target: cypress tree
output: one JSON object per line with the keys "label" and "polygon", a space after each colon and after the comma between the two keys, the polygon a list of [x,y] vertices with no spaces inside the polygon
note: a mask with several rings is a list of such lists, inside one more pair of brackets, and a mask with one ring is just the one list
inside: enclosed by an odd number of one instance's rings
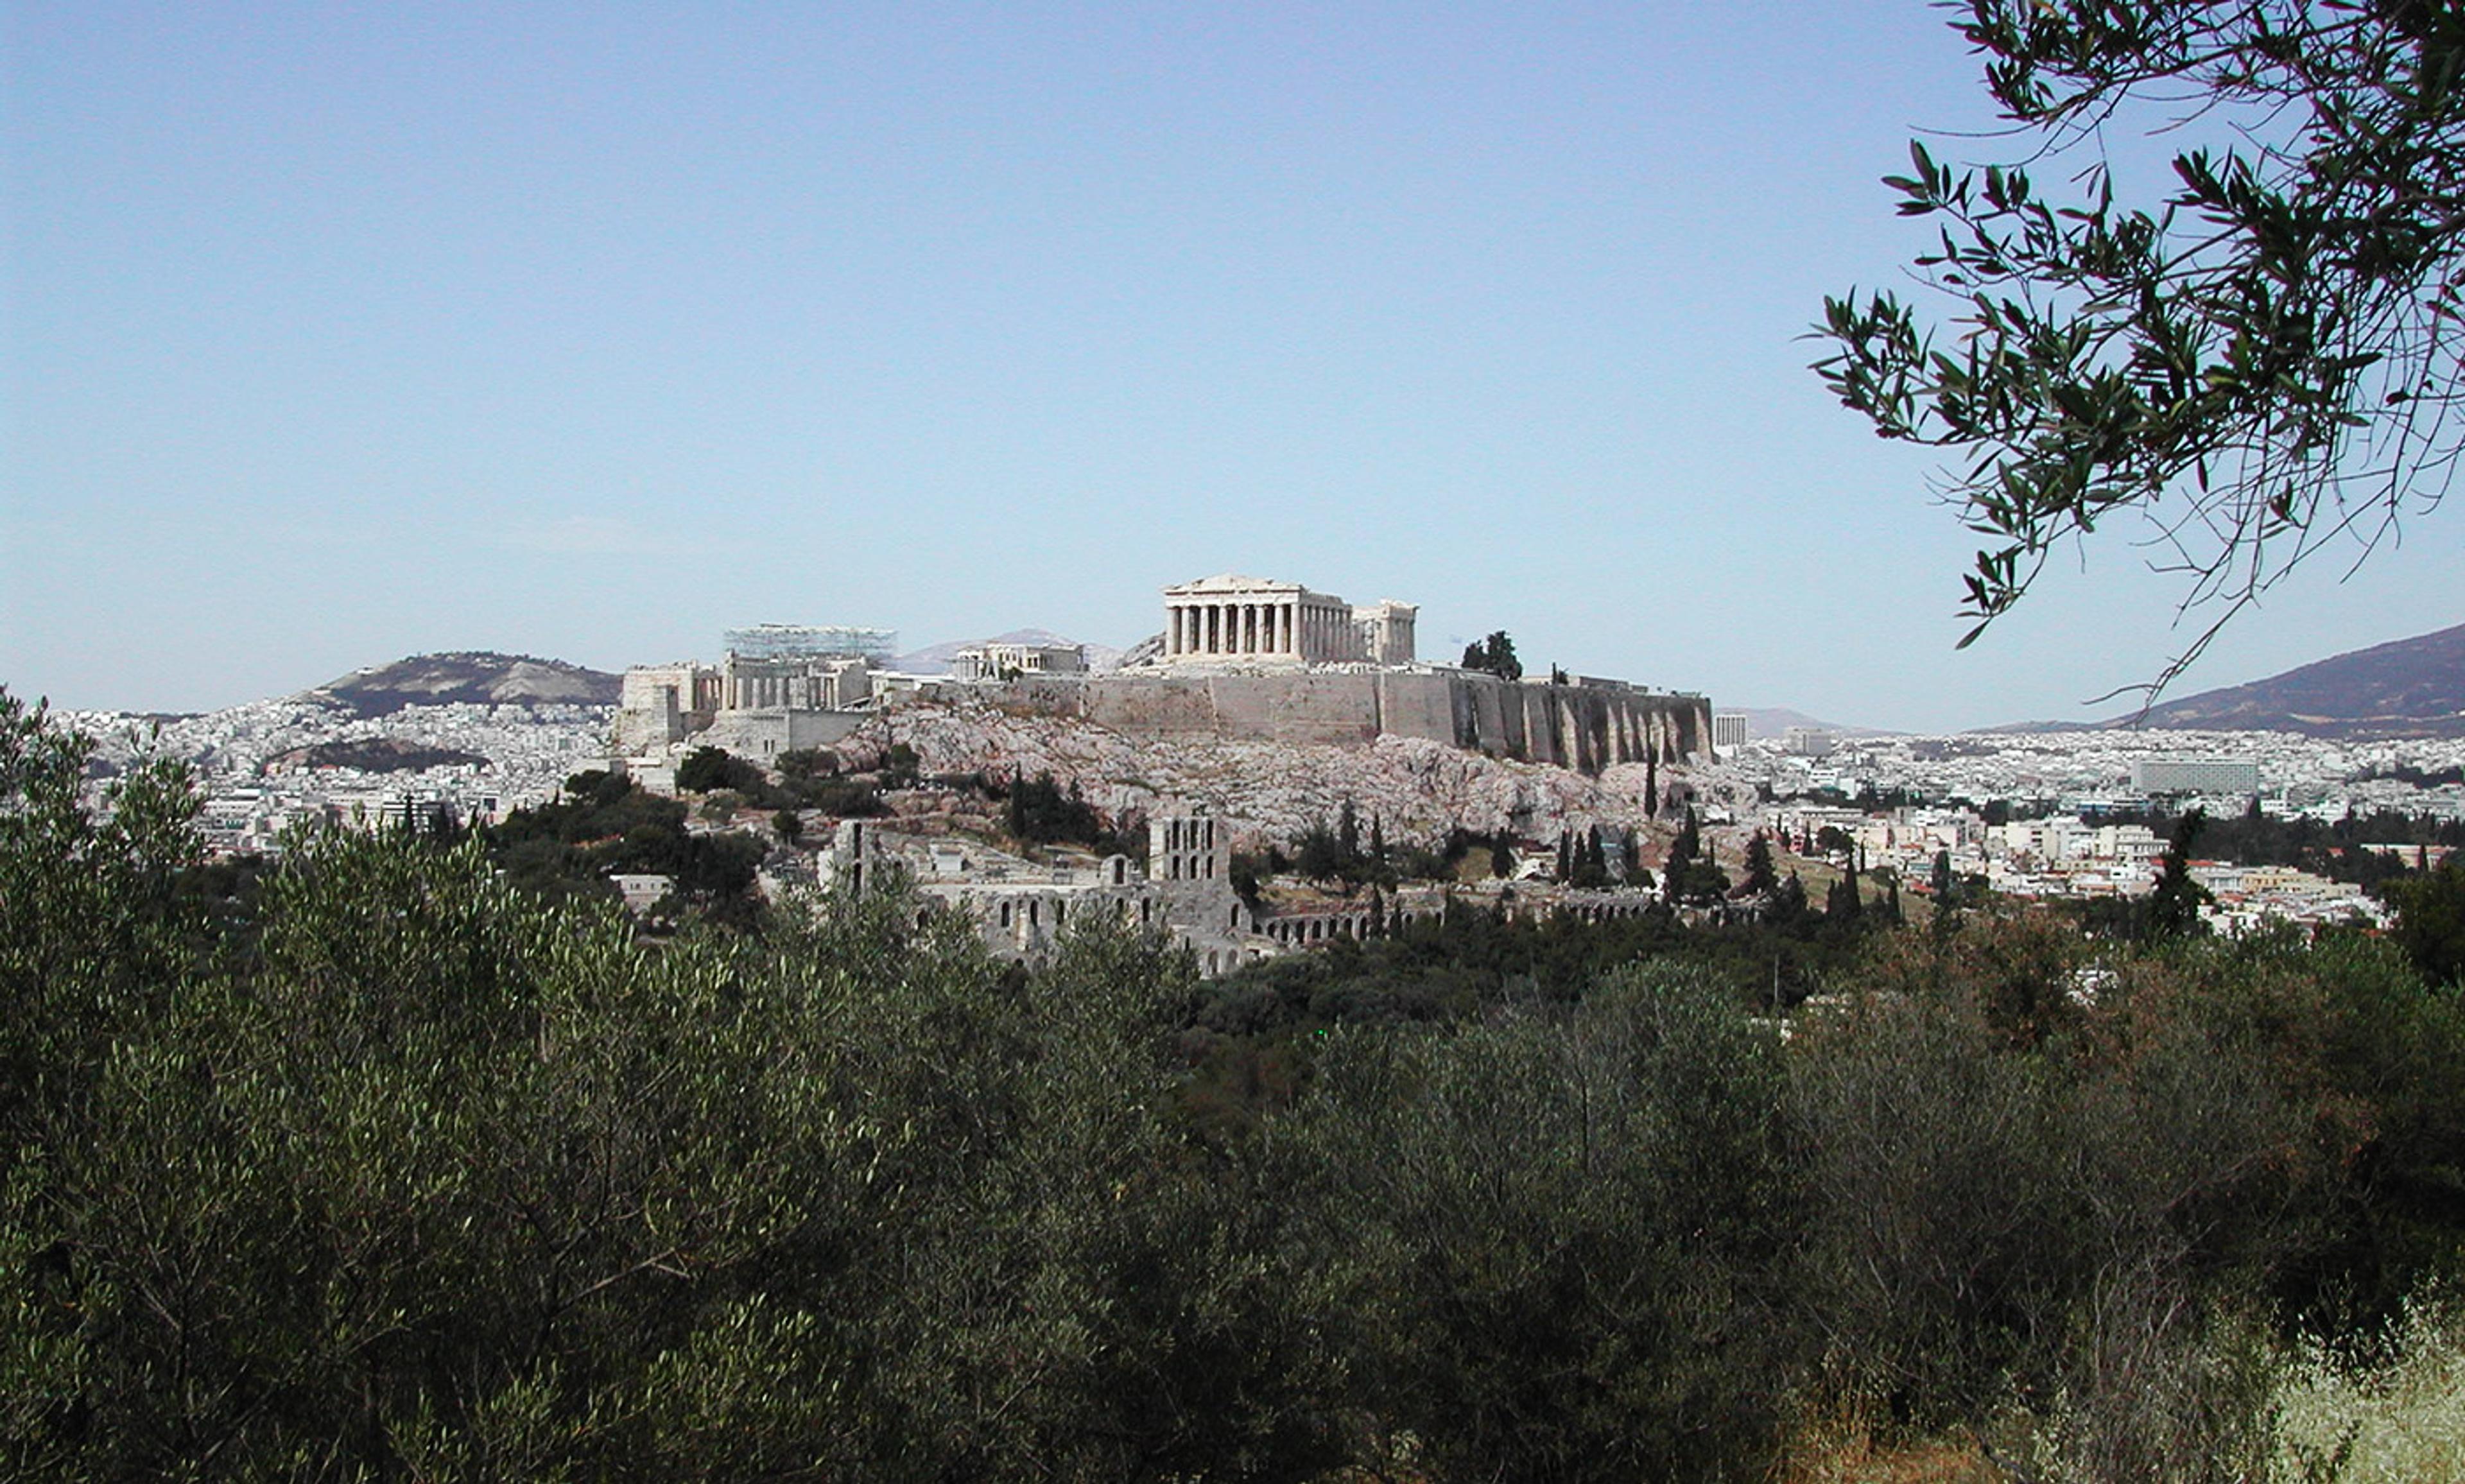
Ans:
{"label": "cypress tree", "polygon": [[2177,821],[2161,863],[2157,881],[2146,905],[2146,936],[2153,941],[2192,935],[2204,930],[2198,909],[2212,897],[2188,875],[2188,853],[2191,844],[2206,822],[2203,811],[2194,808]]}
{"label": "cypress tree", "polygon": [[1776,891],[1779,884],[1770,842],[1765,833],[1760,830],[1753,835],[1747,850],[1745,863],[1747,890],[1759,894],[1768,894]]}

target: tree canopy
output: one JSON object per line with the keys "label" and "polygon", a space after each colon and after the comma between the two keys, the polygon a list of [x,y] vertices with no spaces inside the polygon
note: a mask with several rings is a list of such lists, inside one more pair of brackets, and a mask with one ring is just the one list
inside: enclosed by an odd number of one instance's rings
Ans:
{"label": "tree canopy", "polygon": [[1521,679],[1524,670],[1515,651],[1513,640],[1505,631],[1496,631],[1483,639],[1467,645],[1461,663],[1463,669],[1490,673],[1509,681]]}
{"label": "tree canopy", "polygon": [[[1828,299],[1818,373],[1882,435],[1956,452],[1943,493],[1986,543],[1965,581],[1966,644],[2028,592],[2053,549],[2119,512],[2147,517],[2158,568],[2185,576],[2184,612],[2205,621],[2145,690],[2154,695],[2194,660],[2222,626],[2303,561],[2340,543],[2358,561],[2443,497],[2465,437],[2454,418],[2465,205],[2465,15],[2416,0],[1970,0],[1955,27],[1984,58],[1986,86],[2013,126],[2005,161],[1954,167],[1913,142],[1911,173],[1888,178],[1903,214],[1936,220],[1940,244],[1915,260],[1916,277],[1950,312],[1932,322],[1890,292]],[[2172,191],[2144,207],[2118,200],[2105,141],[2124,125],[2181,129]],[[2047,190],[2029,166],[2079,159],[2068,188]]]}

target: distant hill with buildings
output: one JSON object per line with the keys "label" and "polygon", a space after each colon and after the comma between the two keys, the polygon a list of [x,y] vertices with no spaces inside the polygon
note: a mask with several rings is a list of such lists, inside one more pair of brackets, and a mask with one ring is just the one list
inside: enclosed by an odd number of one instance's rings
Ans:
{"label": "distant hill with buildings", "polygon": [[570,704],[613,705],[619,699],[620,676],[554,659],[483,652],[455,652],[413,656],[385,665],[359,670],[301,694],[300,698],[338,706],[363,718],[388,716],[408,706],[455,704],[511,705]]}
{"label": "distant hill with buildings", "polygon": [[1124,652],[1108,646],[1086,644],[1042,629],[1029,628],[985,638],[948,641],[894,656],[888,667],[894,671],[913,675],[947,675],[952,657],[963,650],[985,644],[1075,647],[1083,648],[1090,671],[1100,673],[1118,668]]}
{"label": "distant hill with buildings", "polygon": [[382,736],[321,742],[285,749],[268,756],[261,766],[266,774],[327,768],[345,768],[365,773],[415,772],[436,767],[488,765],[491,760],[482,754],[459,748],[424,745],[398,738]]}
{"label": "distant hill with buildings", "polygon": [[2316,661],[2267,678],[2161,703],[2142,715],[2119,717],[2108,723],[2171,729],[2277,730],[2333,739],[2465,735],[2465,624]]}

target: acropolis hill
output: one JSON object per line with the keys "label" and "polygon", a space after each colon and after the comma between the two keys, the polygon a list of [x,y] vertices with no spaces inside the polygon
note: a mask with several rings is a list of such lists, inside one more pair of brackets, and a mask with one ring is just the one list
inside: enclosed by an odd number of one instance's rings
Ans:
{"label": "acropolis hill", "polygon": [[[1165,627],[1109,674],[1092,674],[1071,649],[1000,645],[960,653],[951,677],[913,678],[879,670],[855,637],[819,638],[801,649],[779,628],[764,631],[781,638],[731,648],[722,662],[637,667],[628,672],[613,741],[617,756],[653,770],[685,745],[716,745],[758,761],[796,748],[835,745],[870,719],[917,700],[993,700],[1017,713],[1084,720],[1136,739],[1202,739],[1347,745],[1408,738],[1594,774],[1618,764],[1708,759],[1710,706],[1704,696],[1654,691],[1594,676],[1519,680],[1418,659],[1414,653],[1415,607],[1390,600],[1360,608],[1297,584],[1224,574],[1165,588]],[[881,635],[881,631],[792,631],[842,636]]]}

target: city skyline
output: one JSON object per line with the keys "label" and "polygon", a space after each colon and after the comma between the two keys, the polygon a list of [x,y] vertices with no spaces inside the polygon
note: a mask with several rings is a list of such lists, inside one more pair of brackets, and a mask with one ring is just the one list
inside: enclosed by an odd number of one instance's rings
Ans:
{"label": "city skyline", "polygon": [[[611,670],[703,652],[720,629],[758,621],[883,625],[919,646],[1033,626],[1121,648],[1152,634],[1158,587],[1228,569],[1419,606],[1425,657],[1503,628],[1526,661],[1863,724],[1928,731],[2115,713],[2089,698],[2151,676],[2191,634],[2165,627],[2179,587],[2113,543],[2068,562],[1971,650],[1952,651],[1972,540],[1926,492],[1932,457],[1877,440],[1805,370],[1824,294],[1895,282],[1927,229],[1896,220],[1884,187],[1913,131],[1990,128],[1974,63],[1931,6],[1765,8],[1741,18],[1667,6],[1500,10],[928,7],[661,12],[557,7],[399,11],[22,5],[5,20],[6,299],[0,299],[0,683],[71,707],[198,711],[289,692],[413,653],[473,648],[539,653]],[[2343,583],[2336,552],[2233,627],[2174,691],[2187,696],[2455,623],[2454,512],[2437,511]]]}

